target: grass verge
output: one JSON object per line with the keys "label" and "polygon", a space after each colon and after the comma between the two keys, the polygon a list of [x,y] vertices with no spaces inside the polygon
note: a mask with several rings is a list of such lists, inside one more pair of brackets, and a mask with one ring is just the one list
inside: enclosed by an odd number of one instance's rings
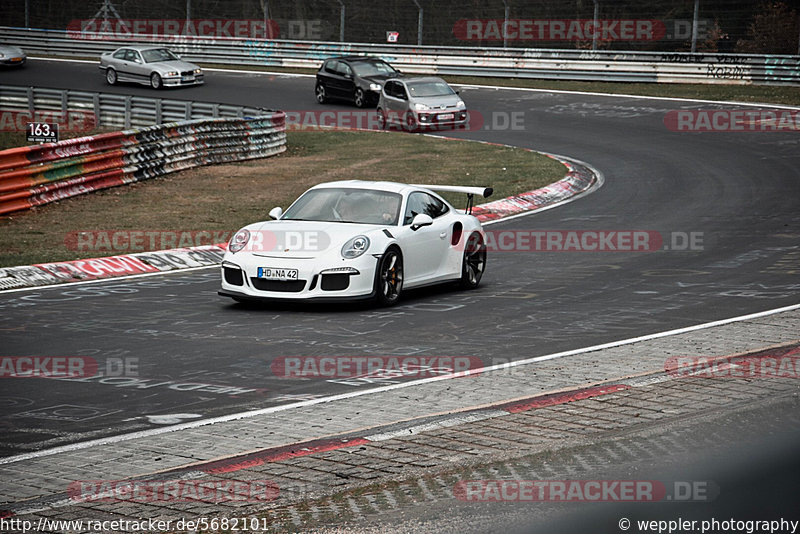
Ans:
{"label": "grass verge", "polygon": [[[79,196],[0,218],[0,266],[22,265],[138,252],[143,250],[125,250],[123,244],[113,250],[91,249],[75,250],[75,242],[69,248],[67,237],[73,232],[102,230],[181,231],[234,231],[250,222],[267,219],[267,212],[274,206],[286,207],[305,190],[318,183],[346,179],[375,179],[412,183],[493,186],[497,198],[536,189],[562,178],[566,172],[563,165],[547,157],[522,149],[501,147],[471,142],[453,141],[396,132],[310,132],[288,132],[288,151],[276,157],[234,164],[204,167],[174,174],[148,181]],[[447,199],[463,206],[463,194]]]}

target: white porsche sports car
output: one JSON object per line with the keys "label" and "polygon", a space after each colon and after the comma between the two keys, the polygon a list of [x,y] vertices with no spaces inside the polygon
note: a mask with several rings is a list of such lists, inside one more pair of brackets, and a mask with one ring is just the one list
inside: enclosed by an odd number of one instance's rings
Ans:
{"label": "white porsche sports car", "polygon": [[[486,265],[486,246],[481,224],[471,213],[474,196],[487,197],[492,194],[492,188],[447,186],[419,186],[388,182],[351,180],[320,184],[306,191],[284,212],[276,207],[268,214],[275,220],[255,223],[239,230],[231,239],[221,266],[222,287],[218,294],[240,301],[271,299],[296,300],[344,300],[373,299],[386,306],[396,303],[404,289],[452,281],[467,289],[478,287]],[[465,193],[468,197],[466,213],[459,212],[432,190]]]}

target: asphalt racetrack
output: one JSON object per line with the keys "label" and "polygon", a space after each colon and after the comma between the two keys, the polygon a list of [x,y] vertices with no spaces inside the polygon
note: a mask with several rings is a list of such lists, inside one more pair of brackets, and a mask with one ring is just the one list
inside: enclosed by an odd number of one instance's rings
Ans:
{"label": "asphalt racetrack", "polygon": [[[392,381],[287,379],[274,376],[270,364],[283,356],[473,356],[488,365],[625,339],[798,303],[800,262],[800,137],[795,133],[681,133],[668,130],[663,119],[670,110],[734,108],[738,106],[641,98],[466,87],[460,92],[470,109],[482,113],[486,127],[475,131],[444,131],[443,135],[508,144],[573,157],[591,164],[604,175],[605,184],[595,192],[558,208],[490,225],[491,231],[580,231],[613,232],[649,231],[662,237],[657,250],[633,252],[605,251],[499,251],[492,253],[480,289],[468,293],[441,287],[410,292],[398,307],[383,309],[351,305],[242,307],[217,295],[219,276],[217,268],[149,277],[0,294],[0,345],[5,356],[87,356],[97,359],[106,378],[79,380],[5,380],[0,395],[0,455],[8,456],[81,441],[373,387]],[[318,105],[313,98],[314,78],[210,71],[205,86],[159,92],[138,85],[107,86],[96,64],[31,60],[24,69],[3,72],[3,84],[67,88],[247,105],[290,111],[356,110],[344,104]],[[356,177],[370,178],[368,170]]]}

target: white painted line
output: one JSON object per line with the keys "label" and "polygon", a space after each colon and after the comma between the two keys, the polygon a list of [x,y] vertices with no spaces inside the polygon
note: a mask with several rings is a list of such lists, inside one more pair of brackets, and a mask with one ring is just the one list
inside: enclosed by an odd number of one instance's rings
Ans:
{"label": "white painted line", "polygon": [[502,416],[511,415],[508,411],[492,409],[463,415],[458,415],[437,421],[406,427],[391,431],[364,436],[364,439],[375,442],[387,440],[405,436],[413,435],[433,430],[455,426],[467,423],[476,422],[488,419]]}
{"label": "white painted line", "polygon": [[225,422],[271,414],[294,409],[354,398],[456,378],[515,367],[637,343],[763,317],[800,309],[800,303],[784,307],[652,334],[552,354],[514,361],[452,374],[427,378],[365,390],[346,393],[284,405],[237,413],[166,427],[135,432],[66,445],[49,449],[2,458],[0,458],[0,465],[4,465],[53,455],[87,449],[94,447],[118,443],[140,438],[147,438],[176,431],[192,429]]}
{"label": "white painted line", "polygon": [[689,102],[711,104],[774,108],[798,110],[800,107],[779,104],[767,103],[757,103],[734,101],[712,100],[696,99],[677,97],[669,97],[638,95],[621,93],[610,93],[583,91],[577,91],[533,88],[467,84],[452,83],[451,85],[462,87],[481,89],[487,89],[562,94],[569,94],[604,97],[627,98],[645,100],[657,100],[679,102]]}

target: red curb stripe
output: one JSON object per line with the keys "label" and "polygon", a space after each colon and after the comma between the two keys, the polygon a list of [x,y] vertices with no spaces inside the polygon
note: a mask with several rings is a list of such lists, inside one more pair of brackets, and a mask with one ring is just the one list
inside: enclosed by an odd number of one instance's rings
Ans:
{"label": "red curb stripe", "polygon": [[[318,440],[267,449],[233,458],[215,461],[204,464],[193,466],[189,469],[201,471],[210,474],[230,473],[274,462],[347,448],[370,444],[370,440],[360,437],[354,437],[347,439],[340,439]],[[518,413],[537,408],[567,403],[619,392],[631,388],[623,384],[597,386],[568,392],[552,394],[507,404],[497,408],[512,413]]]}
{"label": "red curb stripe", "polygon": [[346,440],[339,439],[320,441],[315,441],[268,449],[235,458],[212,462],[199,467],[199,470],[209,474],[229,473],[273,462],[325,452],[367,444],[371,442],[363,438],[354,438]]}
{"label": "red curb stripe", "polygon": [[500,409],[504,410],[510,413],[518,413],[534,409],[577,401],[614,393],[625,390],[630,389],[630,386],[622,384],[614,384],[616,385],[596,386],[581,390],[547,395],[527,401],[517,402],[500,407]]}

